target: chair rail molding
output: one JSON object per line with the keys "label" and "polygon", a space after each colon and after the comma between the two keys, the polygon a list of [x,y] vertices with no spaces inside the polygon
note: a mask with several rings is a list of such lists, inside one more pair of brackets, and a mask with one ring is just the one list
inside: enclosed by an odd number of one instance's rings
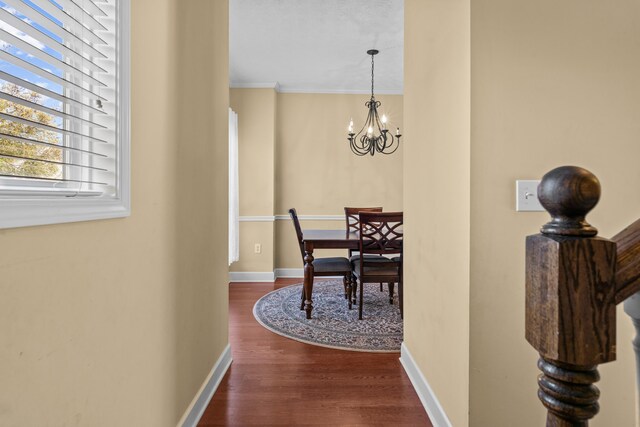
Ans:
{"label": "chair rail molding", "polygon": [[[302,221],[345,221],[345,217],[343,213],[339,215],[298,215],[298,219]],[[291,220],[288,214],[284,215],[276,215],[276,220]]]}
{"label": "chair rail molding", "polygon": [[240,216],[239,219],[240,222],[274,222],[276,218],[275,216]]}
{"label": "chair rail molding", "polygon": [[[287,221],[291,219],[287,213],[282,215],[278,215],[272,216],[267,215],[259,216],[248,216],[244,215],[239,218],[240,222],[264,222],[283,221]],[[340,215],[300,215],[298,218],[302,221],[345,221],[344,213]]]}

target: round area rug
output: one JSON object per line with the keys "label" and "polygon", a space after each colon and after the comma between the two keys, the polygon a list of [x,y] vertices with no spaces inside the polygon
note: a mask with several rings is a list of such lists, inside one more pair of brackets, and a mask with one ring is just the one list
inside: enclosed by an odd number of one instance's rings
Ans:
{"label": "round area rug", "polygon": [[327,347],[354,351],[377,352],[399,352],[403,337],[403,326],[396,297],[393,305],[389,304],[387,284],[384,285],[385,290],[380,292],[378,284],[366,284],[364,292],[363,320],[358,320],[357,304],[349,311],[347,301],[344,297],[344,288],[341,280],[314,281],[312,319],[306,319],[304,310],[300,310],[302,284],[293,285],[273,291],[259,299],[254,306],[253,312],[256,319],[261,325],[273,332],[288,338],[310,344]]}

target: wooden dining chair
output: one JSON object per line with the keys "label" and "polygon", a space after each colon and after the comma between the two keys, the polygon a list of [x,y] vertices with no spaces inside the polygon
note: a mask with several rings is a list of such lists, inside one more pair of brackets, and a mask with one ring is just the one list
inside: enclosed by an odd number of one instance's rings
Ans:
{"label": "wooden dining chair", "polygon": [[[352,282],[352,266],[349,260],[345,257],[326,257],[322,258],[314,258],[313,263],[313,276],[343,276],[344,293],[345,299],[349,298],[349,289]],[[305,255],[303,234],[295,207],[288,210],[294,226],[304,267],[304,262]],[[304,287],[302,293],[302,300],[301,309],[304,309]]]}
{"label": "wooden dining chair", "polygon": [[[363,256],[352,265],[355,278],[359,281],[359,319],[362,321],[364,288],[364,283],[389,283],[390,303],[393,303],[393,284],[398,282],[398,297],[402,316],[403,314],[402,253],[403,233],[403,212],[360,212],[359,217],[360,222],[359,233],[359,251]],[[386,261],[371,260],[367,255],[383,256]]]}
{"label": "wooden dining chair", "polygon": [[[345,216],[347,231],[359,233],[359,212],[383,212],[383,207],[344,207]],[[353,263],[361,258],[358,251],[349,248],[349,261]],[[368,255],[369,259],[379,260],[381,256],[375,255]],[[354,286],[353,291],[353,302],[355,303],[356,290]],[[380,283],[380,291],[383,292],[383,283]]]}
{"label": "wooden dining chair", "polygon": [[[354,232],[358,233],[360,225],[359,214],[361,212],[382,212],[384,208],[380,207],[344,207],[345,216],[347,231],[350,232]],[[353,256],[355,251],[357,250],[349,249],[349,256],[350,260],[354,261],[356,260]]]}

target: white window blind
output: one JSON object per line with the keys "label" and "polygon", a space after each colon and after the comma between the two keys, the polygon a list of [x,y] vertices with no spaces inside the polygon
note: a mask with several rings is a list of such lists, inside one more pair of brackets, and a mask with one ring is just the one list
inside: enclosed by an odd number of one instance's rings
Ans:
{"label": "white window blind", "polygon": [[0,207],[0,227],[5,227],[104,218],[127,215],[129,211],[129,74],[128,70],[129,0],[0,0]]}

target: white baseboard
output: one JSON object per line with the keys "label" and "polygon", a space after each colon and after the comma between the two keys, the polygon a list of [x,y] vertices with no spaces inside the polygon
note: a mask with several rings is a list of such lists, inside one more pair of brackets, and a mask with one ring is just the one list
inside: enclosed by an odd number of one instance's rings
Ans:
{"label": "white baseboard", "polygon": [[276,276],[274,272],[229,272],[229,282],[271,282],[275,281]]}
{"label": "white baseboard", "polygon": [[[298,278],[302,279],[304,276],[304,270],[301,268],[279,268],[275,270],[275,278]],[[322,276],[316,278],[316,280],[329,279],[342,279],[342,276]]]}
{"label": "white baseboard", "polygon": [[423,405],[434,427],[451,427],[452,425],[433,391],[422,373],[415,362],[404,342],[401,344],[401,354],[400,361]]}
{"label": "white baseboard", "polygon": [[[298,278],[302,279],[304,276],[302,268],[279,268],[272,272],[229,272],[229,282],[272,282],[279,278]],[[342,278],[342,276],[321,276],[325,279],[334,278]]]}
{"label": "white baseboard", "polygon": [[303,273],[303,269],[301,268],[278,268],[275,270],[275,274],[276,278],[303,278],[304,274]]}
{"label": "white baseboard", "polygon": [[196,427],[205,410],[232,362],[232,357],[230,345],[225,348],[198,392],[178,423],[177,426],[188,427]]}

